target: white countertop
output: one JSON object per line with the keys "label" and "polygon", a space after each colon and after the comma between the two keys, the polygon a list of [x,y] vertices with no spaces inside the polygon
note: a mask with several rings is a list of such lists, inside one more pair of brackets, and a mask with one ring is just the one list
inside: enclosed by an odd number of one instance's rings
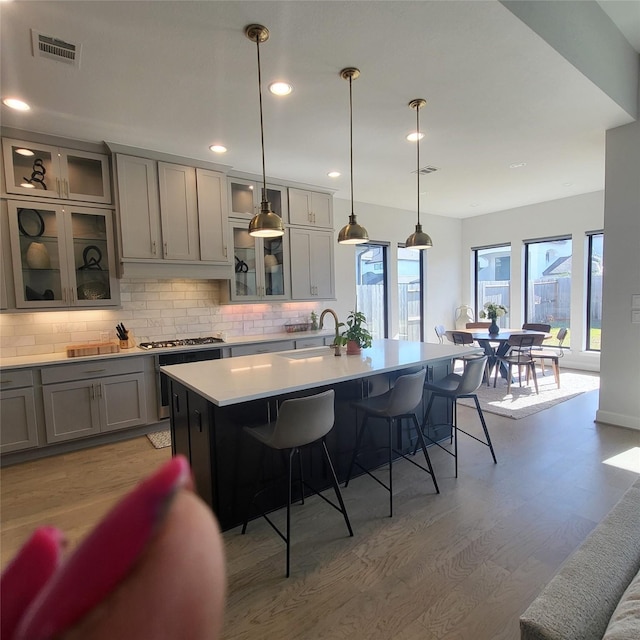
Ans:
{"label": "white countertop", "polygon": [[334,337],[334,331],[317,331],[296,332],[292,333],[283,332],[250,336],[241,336],[229,337],[223,342],[204,345],[191,345],[180,347],[159,348],[147,350],[136,347],[128,349],[122,349],[117,353],[75,357],[67,357],[66,351],[53,353],[11,357],[0,360],[0,369],[36,367],[64,363],[72,363],[110,358],[150,355],[154,356],[167,353],[178,353],[182,351],[187,351],[217,349],[238,345],[253,344],[290,340],[302,340],[317,337]]}
{"label": "white countertop", "polygon": [[336,357],[329,347],[303,349],[209,361],[172,365],[160,367],[164,373],[218,406],[225,406],[369,376],[442,360],[449,360],[454,357],[478,352],[479,348],[392,340],[374,340],[371,348],[363,350],[361,354]]}

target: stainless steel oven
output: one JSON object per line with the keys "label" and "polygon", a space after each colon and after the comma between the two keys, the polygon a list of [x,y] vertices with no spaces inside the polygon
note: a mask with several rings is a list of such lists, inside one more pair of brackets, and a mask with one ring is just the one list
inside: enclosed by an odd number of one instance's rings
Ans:
{"label": "stainless steel oven", "polygon": [[156,355],[156,374],[158,405],[158,414],[160,419],[169,417],[170,413],[170,400],[169,381],[165,375],[161,373],[160,367],[167,365],[196,362],[219,359],[222,357],[222,349],[211,348],[202,350],[192,351],[186,351],[182,350],[177,353],[164,353]]}

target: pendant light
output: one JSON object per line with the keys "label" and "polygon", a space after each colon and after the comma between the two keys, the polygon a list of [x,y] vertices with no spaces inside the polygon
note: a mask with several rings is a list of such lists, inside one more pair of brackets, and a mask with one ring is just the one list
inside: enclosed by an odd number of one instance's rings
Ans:
{"label": "pendant light", "polygon": [[420,220],[420,143],[419,112],[420,108],[427,104],[425,99],[414,99],[409,104],[410,107],[416,110],[416,133],[417,137],[416,144],[417,153],[416,153],[417,199],[417,223],[415,228],[415,232],[408,237],[405,243],[405,247],[422,250],[432,247],[432,241],[429,235],[423,232]]}
{"label": "pendant light", "polygon": [[341,78],[349,80],[349,98],[350,120],[350,179],[351,201],[351,211],[348,224],[341,229],[338,235],[338,243],[343,244],[359,244],[367,242],[369,239],[368,234],[365,228],[357,223],[356,216],[354,212],[353,179],[353,136],[352,81],[360,76],[360,71],[356,68],[345,68],[340,72]]}
{"label": "pendant light", "polygon": [[271,205],[267,198],[266,176],[264,146],[264,134],[261,78],[260,55],[260,43],[268,41],[269,33],[267,28],[258,24],[253,24],[246,27],[245,34],[247,38],[256,43],[257,49],[258,75],[259,102],[263,182],[261,207],[260,212],[253,217],[249,224],[249,235],[256,237],[276,237],[284,235],[284,228],[281,217],[271,211]]}

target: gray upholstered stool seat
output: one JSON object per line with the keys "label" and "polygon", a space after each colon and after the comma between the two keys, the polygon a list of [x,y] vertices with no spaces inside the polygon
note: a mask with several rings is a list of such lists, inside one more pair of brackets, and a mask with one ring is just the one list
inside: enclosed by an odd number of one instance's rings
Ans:
{"label": "gray upholstered stool seat", "polygon": [[[309,397],[285,400],[280,406],[276,420],[267,424],[254,427],[245,427],[244,431],[268,448],[287,451],[288,494],[286,520],[286,534],[282,533],[269,516],[264,511],[260,513],[286,544],[286,576],[290,575],[291,506],[292,500],[292,464],[294,455],[298,455],[299,471],[299,481],[301,485],[302,502],[304,505],[304,491],[302,487],[306,487],[319,496],[343,515],[350,536],[354,536],[337,480],[334,468],[325,443],[325,436],[334,426],[334,390],[329,390]],[[315,488],[304,481],[300,448],[320,442],[327,465],[327,470],[339,504],[335,504]],[[248,508],[241,534],[246,534],[250,508],[258,496],[266,488],[260,488],[262,476],[260,471],[256,484],[256,491]]]}
{"label": "gray upholstered stool seat", "polygon": [[[393,456],[394,452],[431,475],[437,494],[439,490],[435,475],[415,413],[415,409],[421,401],[423,392],[426,370],[422,368],[416,372],[398,377],[391,389],[383,394],[364,399],[352,404],[356,409],[363,412],[363,419],[357,434],[355,446],[345,484],[345,488],[349,482],[355,465],[360,468],[389,492],[389,504],[390,516],[393,516]],[[388,458],[389,480],[387,485],[358,462],[364,434],[369,426],[369,418],[383,418],[387,421],[388,429]],[[427,466],[427,469],[393,447],[393,422],[404,418],[410,418],[416,430],[418,441],[422,448]]]}

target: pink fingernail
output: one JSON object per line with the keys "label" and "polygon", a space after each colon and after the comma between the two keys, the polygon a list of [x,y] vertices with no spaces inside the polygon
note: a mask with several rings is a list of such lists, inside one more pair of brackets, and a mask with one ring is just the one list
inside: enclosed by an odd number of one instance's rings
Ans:
{"label": "pink fingernail", "polygon": [[178,489],[193,486],[188,461],[182,456],[176,456],[163,466],[153,475],[140,484],[114,507],[60,568],[28,609],[17,630],[14,640],[44,640],[55,636],[70,627],[106,597],[123,579],[133,567],[160,524],[173,497]]}
{"label": "pink fingernail", "polygon": [[5,568],[0,579],[0,637],[11,639],[19,622],[25,611],[61,563],[63,549],[65,542],[63,533],[54,527],[41,527],[35,531],[23,545],[9,565]]}

